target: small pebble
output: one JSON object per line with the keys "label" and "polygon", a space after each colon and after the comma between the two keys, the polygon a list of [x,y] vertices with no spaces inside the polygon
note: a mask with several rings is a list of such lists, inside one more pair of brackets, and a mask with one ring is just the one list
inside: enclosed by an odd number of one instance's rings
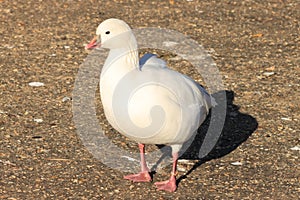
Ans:
{"label": "small pebble", "polygon": [[296,146],[289,149],[296,151],[300,151],[300,146]]}
{"label": "small pebble", "polygon": [[243,164],[241,162],[237,161],[236,162],[232,162],[231,165],[237,166],[241,166]]}
{"label": "small pebble", "polygon": [[40,82],[31,82],[30,81],[29,86],[36,87],[44,86],[44,83]]}
{"label": "small pebble", "polygon": [[33,121],[39,123],[43,122],[43,119],[35,119],[37,118],[33,119]]}
{"label": "small pebble", "polygon": [[276,73],[274,72],[264,72],[263,75],[268,76],[274,75]]}
{"label": "small pebble", "polygon": [[183,159],[179,159],[178,162],[179,163],[185,164],[188,165],[194,165],[196,162],[192,160]]}
{"label": "small pebble", "polygon": [[131,191],[134,187],[134,185],[130,185],[129,188]]}
{"label": "small pebble", "polygon": [[186,172],[187,171],[186,168],[179,166],[177,166],[177,170],[181,172]]}

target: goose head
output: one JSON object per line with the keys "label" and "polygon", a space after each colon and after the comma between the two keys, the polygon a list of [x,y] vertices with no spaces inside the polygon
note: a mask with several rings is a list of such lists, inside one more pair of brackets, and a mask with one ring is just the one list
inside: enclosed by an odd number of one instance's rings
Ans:
{"label": "goose head", "polygon": [[100,48],[115,49],[125,48],[136,47],[136,41],[131,29],[128,24],[121,20],[113,18],[104,21],[98,26],[96,31],[96,35],[91,41],[85,48],[89,50]]}

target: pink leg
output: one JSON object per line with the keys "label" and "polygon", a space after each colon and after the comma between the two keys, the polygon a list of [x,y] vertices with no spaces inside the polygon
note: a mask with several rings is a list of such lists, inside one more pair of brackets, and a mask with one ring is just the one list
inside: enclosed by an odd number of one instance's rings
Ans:
{"label": "pink leg", "polygon": [[137,174],[133,174],[125,176],[124,175],[124,179],[130,180],[134,182],[150,182],[152,179],[149,173],[149,170],[146,163],[145,158],[145,145],[143,144],[139,144],[140,153],[141,161],[141,172]]}
{"label": "pink leg", "polygon": [[173,164],[172,173],[170,179],[166,181],[160,182],[156,182],[155,184],[158,190],[164,190],[169,192],[173,192],[177,189],[176,182],[176,172],[178,156],[178,155],[177,151],[176,153],[173,153]]}

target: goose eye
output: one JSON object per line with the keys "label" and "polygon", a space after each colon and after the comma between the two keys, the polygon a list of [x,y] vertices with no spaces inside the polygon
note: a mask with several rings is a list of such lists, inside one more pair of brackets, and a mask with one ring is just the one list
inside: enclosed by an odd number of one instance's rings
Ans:
{"label": "goose eye", "polygon": [[105,34],[110,34],[110,31],[106,31]]}

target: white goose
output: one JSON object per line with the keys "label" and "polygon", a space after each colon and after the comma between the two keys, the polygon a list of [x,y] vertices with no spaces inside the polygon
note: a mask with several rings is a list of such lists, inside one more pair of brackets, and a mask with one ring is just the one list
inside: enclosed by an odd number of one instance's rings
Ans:
{"label": "white goose", "polygon": [[86,49],[102,48],[106,48],[110,50],[102,70],[100,80],[100,84],[101,98],[106,118],[112,126],[122,134],[138,142],[141,156],[141,172],[137,174],[128,175],[123,178],[137,182],[148,182],[152,180],[145,159],[145,152],[144,148],[145,144],[163,144],[171,146],[173,159],[173,167],[170,179],[162,182],[156,182],[155,184],[158,189],[172,192],[176,191],[176,170],[178,153],[184,143],[190,139],[196,132],[198,128],[205,119],[214,101],[213,99],[200,85],[190,78],[173,70],[169,69],[164,61],[151,54],[147,54],[139,61],[136,39],[130,28],[124,21],[117,19],[107,19],[99,25],[96,32],[96,36],[86,47]]}

